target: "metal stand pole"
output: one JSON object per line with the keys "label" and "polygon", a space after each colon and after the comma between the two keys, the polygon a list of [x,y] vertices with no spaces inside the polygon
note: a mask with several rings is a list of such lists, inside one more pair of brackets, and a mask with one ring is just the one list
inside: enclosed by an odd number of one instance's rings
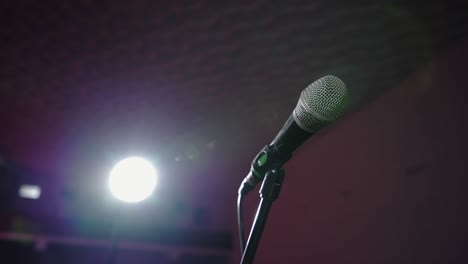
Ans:
{"label": "metal stand pole", "polygon": [[279,195],[281,188],[284,176],[284,171],[281,167],[277,169],[272,169],[267,172],[264,180],[260,190],[260,194],[261,200],[259,205],[257,211],[255,218],[247,243],[246,248],[242,257],[241,264],[251,264],[253,261],[268,215],[271,208],[272,204],[276,199]]}

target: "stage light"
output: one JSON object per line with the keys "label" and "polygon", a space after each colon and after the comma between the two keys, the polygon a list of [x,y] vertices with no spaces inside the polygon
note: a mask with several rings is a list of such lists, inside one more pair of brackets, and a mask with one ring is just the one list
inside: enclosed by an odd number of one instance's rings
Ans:
{"label": "stage light", "polygon": [[41,190],[40,186],[34,185],[26,185],[26,184],[20,186],[18,193],[20,197],[28,199],[39,199],[41,194]]}
{"label": "stage light", "polygon": [[144,200],[150,196],[155,188],[157,181],[157,171],[149,161],[139,157],[130,157],[118,162],[111,171],[108,182],[111,193],[119,200],[130,203],[136,203]]}

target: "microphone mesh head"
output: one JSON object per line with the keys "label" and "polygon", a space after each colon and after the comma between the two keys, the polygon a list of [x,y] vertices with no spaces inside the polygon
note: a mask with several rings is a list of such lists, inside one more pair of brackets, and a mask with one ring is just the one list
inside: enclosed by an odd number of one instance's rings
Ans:
{"label": "microphone mesh head", "polygon": [[294,108],[293,116],[297,124],[303,129],[311,133],[315,132],[337,119],[343,112],[347,102],[348,94],[345,84],[338,78],[334,76],[329,75],[321,78],[315,81],[302,91],[301,96],[295,109]]}

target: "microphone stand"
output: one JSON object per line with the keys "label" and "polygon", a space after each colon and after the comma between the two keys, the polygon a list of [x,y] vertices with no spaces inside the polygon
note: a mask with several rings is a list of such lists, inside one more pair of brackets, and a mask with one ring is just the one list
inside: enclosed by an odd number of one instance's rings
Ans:
{"label": "microphone stand", "polygon": [[258,207],[255,218],[246,246],[245,250],[242,257],[241,264],[250,264],[253,262],[260,239],[270,210],[274,201],[278,198],[281,188],[284,177],[284,170],[279,166],[267,171],[260,190],[260,196],[261,200]]}

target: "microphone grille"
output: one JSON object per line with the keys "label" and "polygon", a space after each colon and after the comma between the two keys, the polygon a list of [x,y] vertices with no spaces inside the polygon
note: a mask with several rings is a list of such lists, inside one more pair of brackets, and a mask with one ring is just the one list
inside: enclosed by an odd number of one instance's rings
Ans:
{"label": "microphone grille", "polygon": [[345,83],[338,78],[329,74],[315,81],[302,91],[299,101],[293,113],[293,116],[297,124],[303,129],[311,133],[316,132],[321,128],[336,120],[343,112],[347,102],[348,94]]}

